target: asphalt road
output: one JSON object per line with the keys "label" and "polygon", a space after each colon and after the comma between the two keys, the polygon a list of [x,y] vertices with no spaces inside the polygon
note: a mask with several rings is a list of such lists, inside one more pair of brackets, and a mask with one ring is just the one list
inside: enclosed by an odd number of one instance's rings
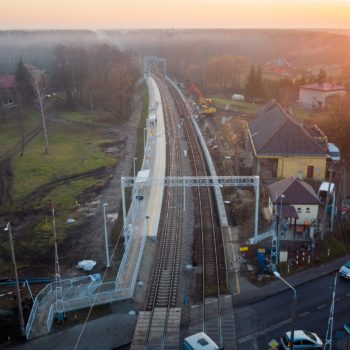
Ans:
{"label": "asphalt road", "polygon": [[[280,342],[280,337],[283,332],[290,330],[292,302],[293,293],[290,289],[276,295],[257,302],[245,307],[239,308],[235,310],[235,319],[238,348],[246,350],[269,349],[268,344],[273,338]],[[302,285],[296,288],[298,297],[297,310],[296,329],[302,329],[311,331],[317,333],[323,341],[325,339],[332,297],[334,280],[335,274],[330,274]],[[344,323],[350,323],[350,281],[344,280],[338,277],[335,302],[334,327],[334,341],[339,334],[339,331],[343,329]]]}

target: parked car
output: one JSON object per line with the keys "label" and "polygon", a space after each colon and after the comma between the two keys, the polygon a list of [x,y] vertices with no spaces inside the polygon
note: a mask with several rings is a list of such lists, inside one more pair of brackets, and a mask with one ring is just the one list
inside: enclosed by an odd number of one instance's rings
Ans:
{"label": "parked car", "polygon": [[[318,336],[317,334],[307,331],[301,330],[297,330],[295,331],[294,332],[294,345],[293,347],[295,350],[300,349],[309,349],[322,350],[323,346],[323,342],[322,341]],[[291,349],[291,341],[290,343],[291,332],[289,331],[284,334],[281,338],[281,349],[287,350]]]}
{"label": "parked car", "polygon": [[350,261],[348,261],[340,268],[339,273],[340,276],[346,279],[350,279]]}
{"label": "parked car", "polygon": [[327,151],[329,159],[336,162],[340,161],[341,157],[340,156],[340,152],[338,147],[332,143],[327,143]]}

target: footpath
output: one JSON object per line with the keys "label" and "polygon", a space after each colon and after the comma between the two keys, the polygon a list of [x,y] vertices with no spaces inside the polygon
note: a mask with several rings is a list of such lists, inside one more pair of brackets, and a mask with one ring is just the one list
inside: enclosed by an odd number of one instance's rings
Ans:
{"label": "footpath", "polygon": [[[240,277],[240,281],[241,293],[234,296],[233,299],[233,305],[236,307],[241,307],[272,296],[288,289],[287,286],[276,278],[276,281],[263,287],[257,287],[253,285],[244,278]],[[298,273],[288,276],[283,276],[293,287],[297,287],[308,282],[337,271],[346,261],[350,260],[350,255],[347,255],[315,267],[312,267]]]}

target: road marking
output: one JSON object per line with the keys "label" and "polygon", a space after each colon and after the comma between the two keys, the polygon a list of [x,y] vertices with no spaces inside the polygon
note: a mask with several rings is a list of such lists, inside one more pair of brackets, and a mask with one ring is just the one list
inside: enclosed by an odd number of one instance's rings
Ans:
{"label": "road marking", "polygon": [[348,293],[345,295],[349,297],[350,295],[350,293]]}
{"label": "road marking", "polygon": [[263,335],[278,328],[285,326],[287,324],[291,323],[291,319],[287,319],[287,320],[281,322],[263,330],[256,332],[255,334],[249,335],[238,340],[238,343],[243,343],[251,340],[258,336]]}
{"label": "road marking", "polygon": [[309,312],[305,312],[301,314],[300,313],[299,317],[304,317],[309,314]]}
{"label": "road marking", "polygon": [[321,309],[327,306],[327,304],[323,304],[319,306],[318,305],[317,309]]}

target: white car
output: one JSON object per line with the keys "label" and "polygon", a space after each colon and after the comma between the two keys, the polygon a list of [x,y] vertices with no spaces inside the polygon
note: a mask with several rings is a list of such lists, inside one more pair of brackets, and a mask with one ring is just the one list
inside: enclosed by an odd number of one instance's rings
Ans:
{"label": "white car", "polygon": [[[304,350],[309,349],[322,350],[323,348],[323,343],[321,339],[319,338],[317,334],[310,332],[302,330],[297,330],[295,331],[294,332],[294,344],[293,349],[297,350],[299,349],[303,349]],[[286,332],[281,338],[281,349],[287,350],[291,349],[291,341],[290,343],[291,332]]]}
{"label": "white car", "polygon": [[349,261],[346,263],[340,268],[339,273],[340,276],[346,279],[350,279],[350,261]]}

